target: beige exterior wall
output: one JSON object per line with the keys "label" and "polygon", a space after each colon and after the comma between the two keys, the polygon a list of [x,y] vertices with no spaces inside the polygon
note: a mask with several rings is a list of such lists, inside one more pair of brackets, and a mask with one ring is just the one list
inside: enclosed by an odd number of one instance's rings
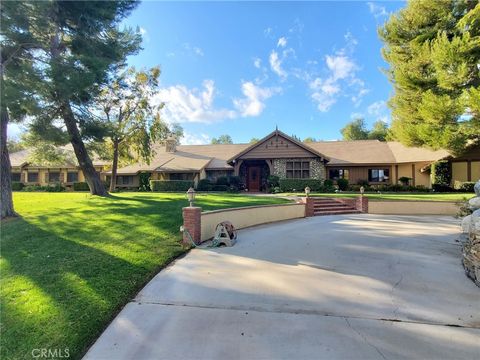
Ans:
{"label": "beige exterior wall", "polygon": [[[49,180],[48,173],[51,172],[60,172],[60,183],[70,185],[70,183],[67,183],[67,174],[70,172],[78,172],[78,182],[85,182],[85,178],[83,172],[76,168],[33,168],[35,167],[30,168],[26,167],[21,170],[22,177],[23,181],[26,185],[38,185],[45,186],[51,183]],[[28,182],[28,172],[33,173],[38,172],[38,182]],[[95,168],[97,172],[100,172],[100,177],[103,182],[106,178],[106,175],[101,173],[104,168],[96,166]],[[14,171],[18,173],[18,170]]]}
{"label": "beige exterior wall", "polygon": [[375,214],[385,214],[408,215],[456,215],[459,209],[456,202],[426,201],[369,201],[368,208],[368,213]]}
{"label": "beige exterior wall", "polygon": [[236,229],[240,229],[251,226],[267,223],[305,217],[305,205],[297,203],[295,204],[269,205],[265,206],[256,206],[204,212],[201,215],[201,240],[203,241],[213,238],[216,225],[224,221],[230,221]]}
{"label": "beige exterior wall", "polygon": [[424,166],[428,165],[428,163],[416,163],[414,164],[415,168],[415,186],[422,185],[420,186],[431,187],[431,183],[430,174],[426,172],[422,173],[421,170]]}
{"label": "beige exterior wall", "polygon": [[467,163],[466,161],[464,162],[452,162],[452,184],[456,181],[461,181],[463,182],[468,181]]}
{"label": "beige exterior wall", "polygon": [[480,180],[480,161],[472,161],[471,164],[471,180],[475,182],[479,180]]}

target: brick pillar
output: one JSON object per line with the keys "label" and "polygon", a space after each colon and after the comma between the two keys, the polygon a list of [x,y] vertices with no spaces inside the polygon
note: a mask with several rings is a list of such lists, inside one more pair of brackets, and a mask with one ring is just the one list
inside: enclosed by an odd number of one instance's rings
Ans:
{"label": "brick pillar", "polygon": [[368,213],[368,198],[365,196],[360,196],[356,198],[356,209],[359,210],[364,213]]}
{"label": "brick pillar", "polygon": [[305,204],[305,216],[308,217],[314,216],[314,198],[310,197],[303,197],[301,200],[301,202]]}
{"label": "brick pillar", "polygon": [[183,240],[184,244],[191,244],[191,241],[186,232],[187,230],[191,236],[193,240],[197,245],[201,243],[201,207],[185,207],[181,210],[183,210],[183,226],[185,231],[183,233]]}

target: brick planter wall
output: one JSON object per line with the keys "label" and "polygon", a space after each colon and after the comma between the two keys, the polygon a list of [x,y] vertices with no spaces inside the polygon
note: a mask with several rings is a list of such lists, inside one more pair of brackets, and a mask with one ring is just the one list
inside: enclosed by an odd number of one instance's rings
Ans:
{"label": "brick planter wall", "polygon": [[201,244],[201,207],[185,207],[181,210],[183,210],[183,225],[184,229],[183,236],[183,243],[187,245],[191,243],[191,242],[187,234],[187,230],[191,236],[195,244]]}

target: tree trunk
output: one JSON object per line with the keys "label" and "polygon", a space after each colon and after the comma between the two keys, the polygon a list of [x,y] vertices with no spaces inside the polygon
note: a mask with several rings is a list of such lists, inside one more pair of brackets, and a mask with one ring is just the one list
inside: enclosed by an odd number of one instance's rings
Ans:
{"label": "tree trunk", "polygon": [[1,130],[0,128],[1,163],[0,175],[1,187],[1,217],[2,219],[7,217],[16,216],[14,210],[12,198],[11,177],[11,165],[7,145],[7,127],[9,120],[8,109],[7,111],[6,106],[2,106],[0,117],[0,123]]}
{"label": "tree trunk", "polygon": [[99,175],[96,171],[86,149],[77,126],[74,114],[68,102],[63,102],[61,109],[62,111],[63,119],[65,124],[80,167],[89,186],[91,195],[106,196],[108,195],[104,185],[101,180]]}
{"label": "tree trunk", "polygon": [[114,139],[113,144],[113,159],[111,175],[110,186],[110,192],[114,191],[116,187],[116,181],[118,164],[119,150],[118,152],[119,145],[119,141]]}

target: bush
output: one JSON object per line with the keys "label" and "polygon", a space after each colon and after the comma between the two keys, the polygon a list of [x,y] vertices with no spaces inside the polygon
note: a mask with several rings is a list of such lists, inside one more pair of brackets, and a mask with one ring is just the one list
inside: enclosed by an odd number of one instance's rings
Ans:
{"label": "bush", "polygon": [[337,183],[339,190],[344,191],[346,191],[348,189],[349,181],[346,179],[341,178],[337,180]]}
{"label": "bush", "polygon": [[229,179],[229,184],[231,187],[235,187],[238,191],[240,189],[241,181],[240,177],[238,176],[230,176]]}
{"label": "bush", "polygon": [[229,184],[229,178],[226,176],[220,176],[222,177],[218,177],[216,181],[216,185],[223,185],[228,186]]}
{"label": "bush", "polygon": [[432,187],[438,184],[438,189],[446,189],[446,187],[450,188],[450,192],[452,187],[450,187],[451,181],[451,176],[450,165],[447,160],[439,160],[441,161],[434,162],[431,166],[431,179]]}
{"label": "bush", "polygon": [[60,192],[65,191],[65,188],[59,184],[55,184],[53,185],[42,186],[38,185],[29,185],[24,187],[22,191],[29,192]]}
{"label": "bush", "polygon": [[432,187],[433,191],[436,192],[452,192],[453,190],[453,188],[448,185],[440,184],[433,184]]}
{"label": "bush", "polygon": [[211,191],[213,185],[209,179],[202,179],[198,181],[197,188],[198,191]]}
{"label": "bush", "polygon": [[212,187],[212,191],[218,191],[225,192],[230,190],[230,187],[227,185],[215,185]]}
{"label": "bush", "polygon": [[467,182],[455,181],[454,185],[454,189],[459,191],[460,192],[474,192],[474,188],[475,182]]}
{"label": "bush", "polygon": [[357,185],[362,186],[364,186],[365,190],[366,190],[367,187],[370,187],[369,182],[366,180],[358,180],[357,183]]}
{"label": "bush", "polygon": [[322,181],[315,179],[279,179],[279,186],[281,191],[284,192],[293,191],[304,192],[304,189],[308,186],[312,190],[310,191],[319,192],[323,191]]}
{"label": "bush", "polygon": [[269,175],[267,178],[267,183],[270,188],[280,187],[279,186],[279,182],[280,178],[278,176],[274,175]]}
{"label": "bush", "polygon": [[89,191],[90,189],[87,183],[85,182],[74,182],[73,185],[73,190],[76,191]]}
{"label": "bush", "polygon": [[189,188],[194,186],[194,182],[189,180],[150,180],[150,185],[151,191],[156,192],[186,192]]}
{"label": "bush", "polygon": [[20,182],[12,182],[11,187],[12,187],[12,191],[20,191],[24,188],[24,184]]}
{"label": "bush", "polygon": [[147,172],[143,172],[139,174],[139,191],[151,191],[150,184],[151,173]]}
{"label": "bush", "polygon": [[407,186],[411,183],[410,182],[412,179],[408,177],[403,176],[398,179],[402,185]]}

